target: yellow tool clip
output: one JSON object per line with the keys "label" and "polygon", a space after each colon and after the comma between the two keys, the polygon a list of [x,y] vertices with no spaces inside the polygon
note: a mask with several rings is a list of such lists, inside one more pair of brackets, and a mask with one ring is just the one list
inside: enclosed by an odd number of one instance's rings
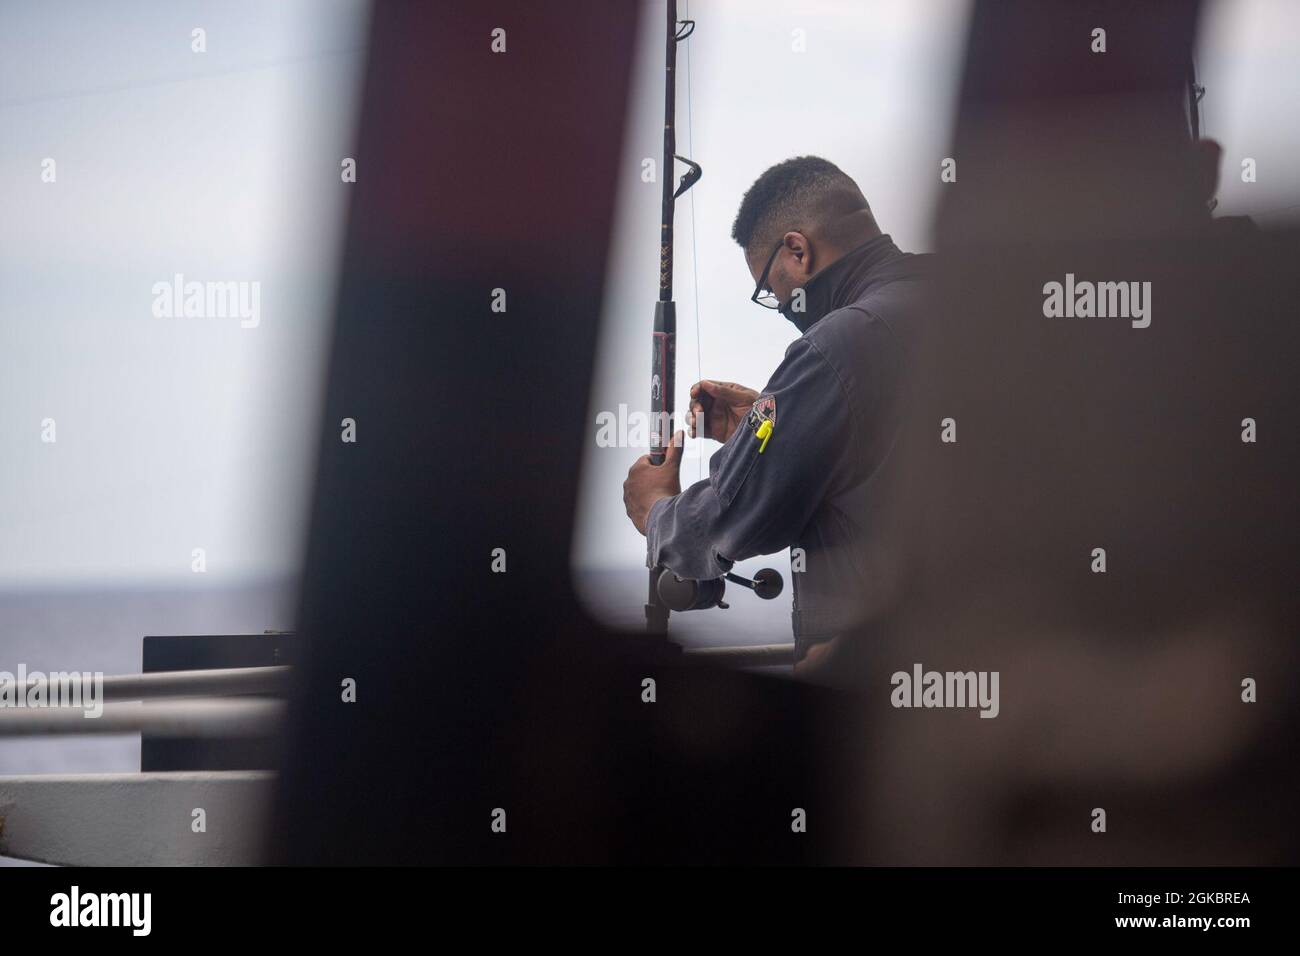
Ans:
{"label": "yellow tool clip", "polygon": [[760,455],[764,451],[773,431],[773,422],[769,419],[765,419],[759,426],[755,434],[762,442],[759,449]]}

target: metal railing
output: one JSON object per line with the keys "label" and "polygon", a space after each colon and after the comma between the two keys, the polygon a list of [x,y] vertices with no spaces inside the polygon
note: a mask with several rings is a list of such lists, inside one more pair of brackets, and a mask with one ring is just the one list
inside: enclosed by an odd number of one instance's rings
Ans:
{"label": "metal railing", "polygon": [[[0,737],[59,735],[116,735],[139,734],[176,738],[216,738],[272,736],[282,726],[287,704],[278,698],[286,694],[292,669],[286,665],[103,676],[102,691],[93,702],[100,715],[89,716],[89,706],[0,706]],[[681,658],[692,665],[708,664],[740,668],[791,665],[794,655],[794,644],[688,648]],[[28,681],[18,687],[16,699],[28,700],[28,690],[38,681]]]}

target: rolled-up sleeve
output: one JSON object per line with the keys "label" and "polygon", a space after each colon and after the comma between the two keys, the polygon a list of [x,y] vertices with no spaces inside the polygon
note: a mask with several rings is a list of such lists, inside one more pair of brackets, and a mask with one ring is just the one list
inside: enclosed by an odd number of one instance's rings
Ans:
{"label": "rolled-up sleeve", "polygon": [[665,566],[681,577],[702,580],[722,576],[737,561],[782,550],[795,542],[827,494],[842,478],[854,440],[854,422],[844,384],[813,342],[804,337],[792,344],[757,403],[772,416],[773,426],[765,448],[756,430],[760,418],[751,413],[710,460],[710,476],[675,496],[658,500],[650,510],[647,522],[647,567]]}

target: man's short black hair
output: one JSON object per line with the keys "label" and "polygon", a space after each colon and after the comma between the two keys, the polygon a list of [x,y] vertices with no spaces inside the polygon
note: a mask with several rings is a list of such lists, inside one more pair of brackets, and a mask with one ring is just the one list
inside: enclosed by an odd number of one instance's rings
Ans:
{"label": "man's short black hair", "polygon": [[732,237],[748,253],[775,243],[782,233],[789,230],[812,231],[852,212],[870,207],[856,183],[833,163],[817,156],[804,156],[785,160],[764,171],[744,195],[732,229]]}

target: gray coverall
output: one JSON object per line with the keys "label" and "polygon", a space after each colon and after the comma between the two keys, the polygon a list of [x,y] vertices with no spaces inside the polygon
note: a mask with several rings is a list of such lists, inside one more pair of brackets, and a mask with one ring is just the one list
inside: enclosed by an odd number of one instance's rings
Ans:
{"label": "gray coverall", "polygon": [[804,570],[793,569],[795,660],[802,660],[811,645],[837,637],[859,622],[867,588],[865,552],[873,524],[872,484],[887,459],[899,423],[902,376],[908,347],[924,311],[923,290],[933,257],[901,253],[888,235],[878,236],[815,275],[806,286],[807,317],[789,315],[804,334],[792,344],[746,418],[710,460],[709,478],[653,505],[647,518],[648,567],[663,565],[681,577],[703,580],[721,577],[737,561],[790,548],[802,549]]}

